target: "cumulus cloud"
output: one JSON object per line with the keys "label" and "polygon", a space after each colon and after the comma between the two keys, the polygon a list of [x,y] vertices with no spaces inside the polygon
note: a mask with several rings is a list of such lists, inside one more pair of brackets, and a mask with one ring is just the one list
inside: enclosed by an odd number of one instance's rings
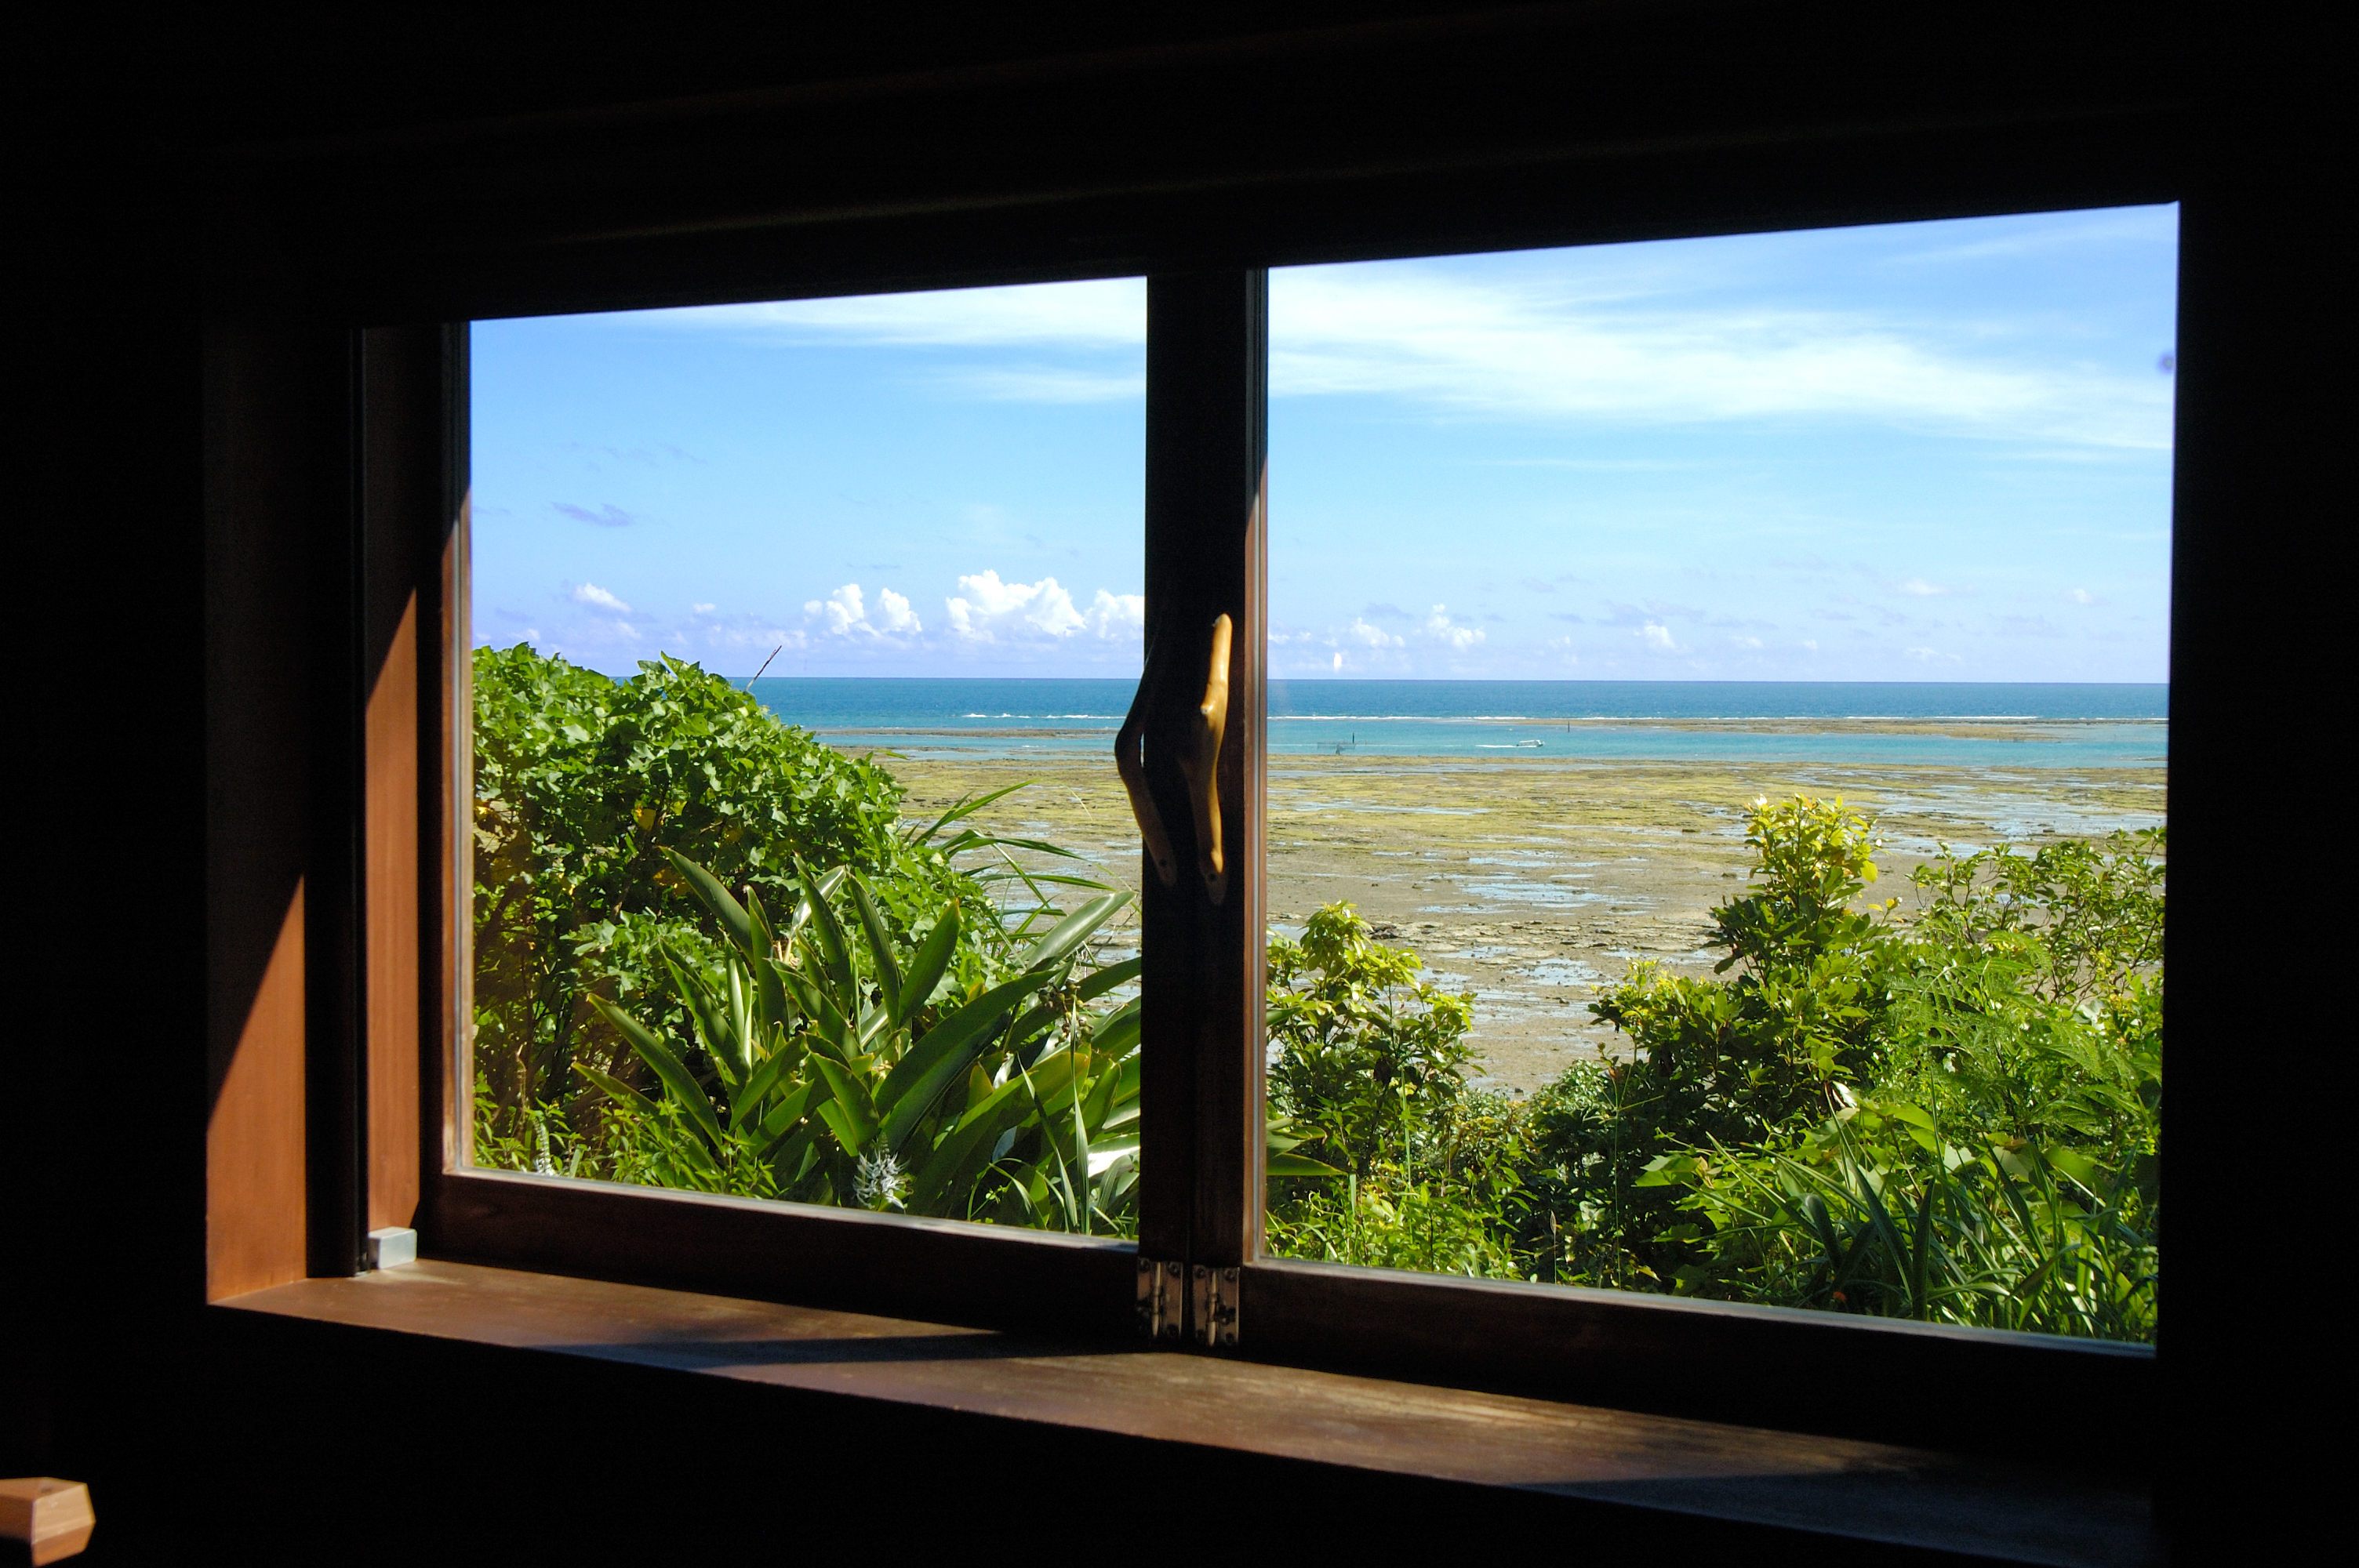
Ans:
{"label": "cumulus cloud", "polygon": [[1091,608],[1083,616],[1089,627],[1099,638],[1110,640],[1126,635],[1133,637],[1143,635],[1145,601],[1142,594],[1114,594],[1102,589],[1096,591]]}
{"label": "cumulus cloud", "polygon": [[861,586],[855,582],[842,585],[823,600],[808,600],[804,607],[807,618],[824,618],[827,633],[846,637],[907,636],[919,633],[923,628],[906,597],[889,589],[879,590],[875,613],[871,615]]}
{"label": "cumulus cloud", "polygon": [[1459,652],[1463,652],[1484,641],[1486,635],[1481,629],[1456,623],[1447,613],[1445,604],[1434,604],[1419,630],[1425,638]]}
{"label": "cumulus cloud", "polygon": [[1674,653],[1683,651],[1668,628],[1658,622],[1648,622],[1634,633],[1651,650]]}
{"label": "cumulus cloud", "polygon": [[1103,640],[1138,636],[1144,629],[1144,596],[1097,589],[1087,611],[1077,606],[1071,595],[1052,575],[1031,583],[1004,581],[995,568],[957,579],[960,592],[944,601],[951,631],[961,640],[974,643],[1062,640],[1087,633]]}
{"label": "cumulus cloud", "polygon": [[2075,588],[2067,591],[2063,597],[2074,603],[2084,606],[2092,606],[2103,604],[2106,601],[2100,596],[2082,588]]}
{"label": "cumulus cloud", "polygon": [[717,608],[715,604],[711,602],[701,602],[690,605],[690,614],[701,616],[707,616],[712,614]]}
{"label": "cumulus cloud", "polygon": [[1895,585],[1897,592],[1912,597],[1934,597],[1944,596],[1953,591],[1950,588],[1930,582],[1920,577],[1912,577]]}
{"label": "cumulus cloud", "polygon": [[631,613],[631,606],[613,593],[592,583],[584,582],[575,587],[571,591],[571,597],[575,603],[624,614]]}

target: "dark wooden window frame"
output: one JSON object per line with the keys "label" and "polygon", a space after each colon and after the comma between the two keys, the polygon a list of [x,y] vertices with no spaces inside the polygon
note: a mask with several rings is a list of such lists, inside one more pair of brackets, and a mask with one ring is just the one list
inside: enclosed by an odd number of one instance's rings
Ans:
{"label": "dark wooden window frame", "polygon": [[[449,1154],[423,1173],[420,1236],[429,1255],[1006,1328],[1119,1335],[1131,1332],[1136,1256],[1243,1269],[1242,1355],[1314,1367],[1372,1368],[1511,1392],[1889,1440],[1923,1435],[1924,1410],[1882,1418],[1862,1411],[1847,1383],[1922,1389],[1951,1445],[1976,1446],[1977,1411],[2010,1411],[1984,1435],[1994,1449],[2011,1442],[2012,1413],[2046,1398],[2073,1408],[2142,1409],[2152,1397],[2150,1349],[1564,1287],[1506,1284],[1277,1260],[1263,1255],[1259,1145],[1263,1101],[1264,724],[1266,272],[1243,269],[1151,276],[1147,288],[1147,637],[1171,673],[1148,687],[1147,769],[1180,873],[1168,889],[1148,866],[1143,880],[1142,1214],[1138,1245],[795,1205],[745,1203],[477,1169],[464,1163],[465,1104],[447,1072],[435,1133]],[[1229,884],[1217,905],[1199,873],[1192,815],[1176,757],[1201,687],[1214,618],[1225,613],[1237,628],[1220,776]],[[460,904],[444,902],[451,1006],[430,1054],[457,1065],[464,992]],[[447,646],[448,714],[459,719],[466,650]],[[462,860],[434,857],[447,889],[463,889]]]}
{"label": "dark wooden window frame", "polygon": [[[1691,153],[1639,141],[1538,174],[1519,152],[1342,176],[1311,168],[1274,198],[1227,195],[1208,230],[1190,189],[1035,195],[1005,214],[844,211],[804,222],[791,260],[761,218],[633,226],[599,190],[501,232],[495,180],[473,211],[490,237],[473,251],[390,239],[432,209],[459,165],[410,149],[355,181],[382,210],[335,209],[334,247],[289,264],[306,291],[296,326],[246,332],[210,357],[223,407],[253,391],[218,369],[232,360],[287,386],[342,386],[342,414],[316,418],[312,446],[344,455],[343,522],[315,568],[316,648],[340,649],[305,702],[314,793],[312,849],[245,1027],[258,1061],[295,1038],[302,1069],[241,1087],[239,1041],[212,1134],[212,1296],[353,1267],[364,1230],[413,1219],[432,1257],[961,1324],[1111,1337],[1131,1334],[1136,1254],[1131,1244],[466,1169],[468,1082],[459,1074],[465,988],[465,331],[446,322],[480,316],[1144,273],[1150,276],[1147,583],[1151,633],[1189,649],[1223,612],[1240,628],[1221,788],[1233,887],[1218,907],[1186,872],[1190,815],[1172,775],[1153,780],[1184,871],[1170,891],[1147,877],[1142,1246],[1148,1254],[1243,1270],[1242,1357],[1674,1414],[1969,1450],[2016,1451],[2025,1408],[2107,1409],[2127,1439],[2104,1462],[2142,1472],[2158,1391],[2150,1350],[1813,1314],[1274,1260],[1260,1256],[1264,268],[1287,263],[2173,200],[2172,108],[2131,101],[2105,112],[1907,130],[1859,157],[1832,130],[1828,170],[1759,138]],[[318,220],[318,200],[271,171],[241,174],[265,211]],[[687,131],[625,129],[692,148],[717,135],[689,115]],[[594,168],[606,130],[584,152],[533,156]],[[1156,719],[1169,725],[1187,694],[1174,682]],[[517,133],[549,141],[578,134],[561,124]],[[290,1131],[284,1084],[307,1111]]]}

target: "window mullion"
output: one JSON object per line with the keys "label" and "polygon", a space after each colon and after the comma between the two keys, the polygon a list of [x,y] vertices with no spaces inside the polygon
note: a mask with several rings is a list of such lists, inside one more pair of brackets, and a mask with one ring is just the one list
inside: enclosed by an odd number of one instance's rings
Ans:
{"label": "window mullion", "polygon": [[[1170,839],[1172,881],[1167,887],[1150,856],[1144,867],[1140,1249],[1148,1256],[1218,1265],[1249,1262],[1258,1251],[1261,1219],[1264,791],[1263,786],[1266,273],[1256,270],[1152,276],[1148,289],[1146,573],[1147,671],[1140,687],[1149,792]],[[1214,877],[1197,825],[1199,801],[1181,762],[1200,744],[1220,617],[1229,617],[1226,715],[1216,765],[1222,874]]]}

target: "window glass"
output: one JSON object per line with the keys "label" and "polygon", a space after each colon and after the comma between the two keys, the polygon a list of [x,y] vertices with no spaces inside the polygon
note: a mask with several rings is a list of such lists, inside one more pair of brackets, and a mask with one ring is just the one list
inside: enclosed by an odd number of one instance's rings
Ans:
{"label": "window glass", "polygon": [[2156,1322],[2176,209],[2159,207],[1292,269],[1271,277],[1269,1249],[1283,1255],[2119,1339],[2151,1339]]}
{"label": "window glass", "polygon": [[473,332],[473,1162],[486,1167],[1103,1234],[1132,1229],[1137,1173],[1136,839],[1106,754],[1139,673],[1142,569],[1144,284],[1120,281],[478,323]]}

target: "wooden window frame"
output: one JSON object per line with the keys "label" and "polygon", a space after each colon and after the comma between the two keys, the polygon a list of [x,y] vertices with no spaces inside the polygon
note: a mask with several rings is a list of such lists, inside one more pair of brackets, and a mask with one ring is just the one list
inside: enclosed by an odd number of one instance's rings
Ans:
{"label": "wooden window frame", "polygon": [[[231,412],[208,461],[237,445],[238,363],[287,387],[340,388],[343,403],[288,438],[321,457],[309,505],[340,514],[305,589],[319,608],[306,642],[325,670],[277,731],[309,749],[312,824],[277,941],[221,1073],[210,1144],[209,1295],[217,1300],[307,1274],[351,1272],[366,1229],[413,1222],[429,1257],[968,1325],[1061,1334],[1130,1335],[1137,1254],[1242,1270],[1242,1357],[1673,1414],[1996,1454],[2019,1448],[2021,1410],[2106,1408],[2127,1438],[2101,1463],[2144,1473],[2159,1397],[2151,1349],[1547,1285],[1499,1283],[1274,1260],[1261,1254],[1264,483],[1266,267],[1303,262],[2174,200],[2170,158],[2137,143],[2167,113],[2125,112],[2086,130],[2038,123],[2004,132],[1994,174],[1960,153],[1923,176],[1905,172],[1910,143],[1854,183],[1773,164],[1756,145],[1684,167],[1643,146],[1564,177],[1543,201],[1511,157],[1456,176],[1421,217],[1392,210],[1441,189],[1425,171],[1297,179],[1298,210],[1232,210],[1203,242],[1186,192],[1139,197],[1157,211],[1074,260],[1063,239],[1104,215],[1060,195],[1025,218],[815,219],[801,259],[781,262],[726,226],[648,243],[633,232],[467,256],[365,241],[427,210],[414,194],[299,270],[322,304],[208,352],[209,400]],[[467,1166],[467,721],[465,336],[462,318],[1115,275],[1150,277],[1147,582],[1151,634],[1180,638],[1186,668],[1213,614],[1230,613],[1240,633],[1221,793],[1233,887],[1217,907],[1189,871],[1190,817],[1172,776],[1152,779],[1183,871],[1171,890],[1146,878],[1142,1244],[474,1170]],[[1709,193],[1681,207],[1658,194],[1664,169],[1707,168]],[[1173,683],[1153,721],[1171,723],[1186,694]],[[1909,1390],[1906,1399],[1859,1399],[1859,1388]]]}

